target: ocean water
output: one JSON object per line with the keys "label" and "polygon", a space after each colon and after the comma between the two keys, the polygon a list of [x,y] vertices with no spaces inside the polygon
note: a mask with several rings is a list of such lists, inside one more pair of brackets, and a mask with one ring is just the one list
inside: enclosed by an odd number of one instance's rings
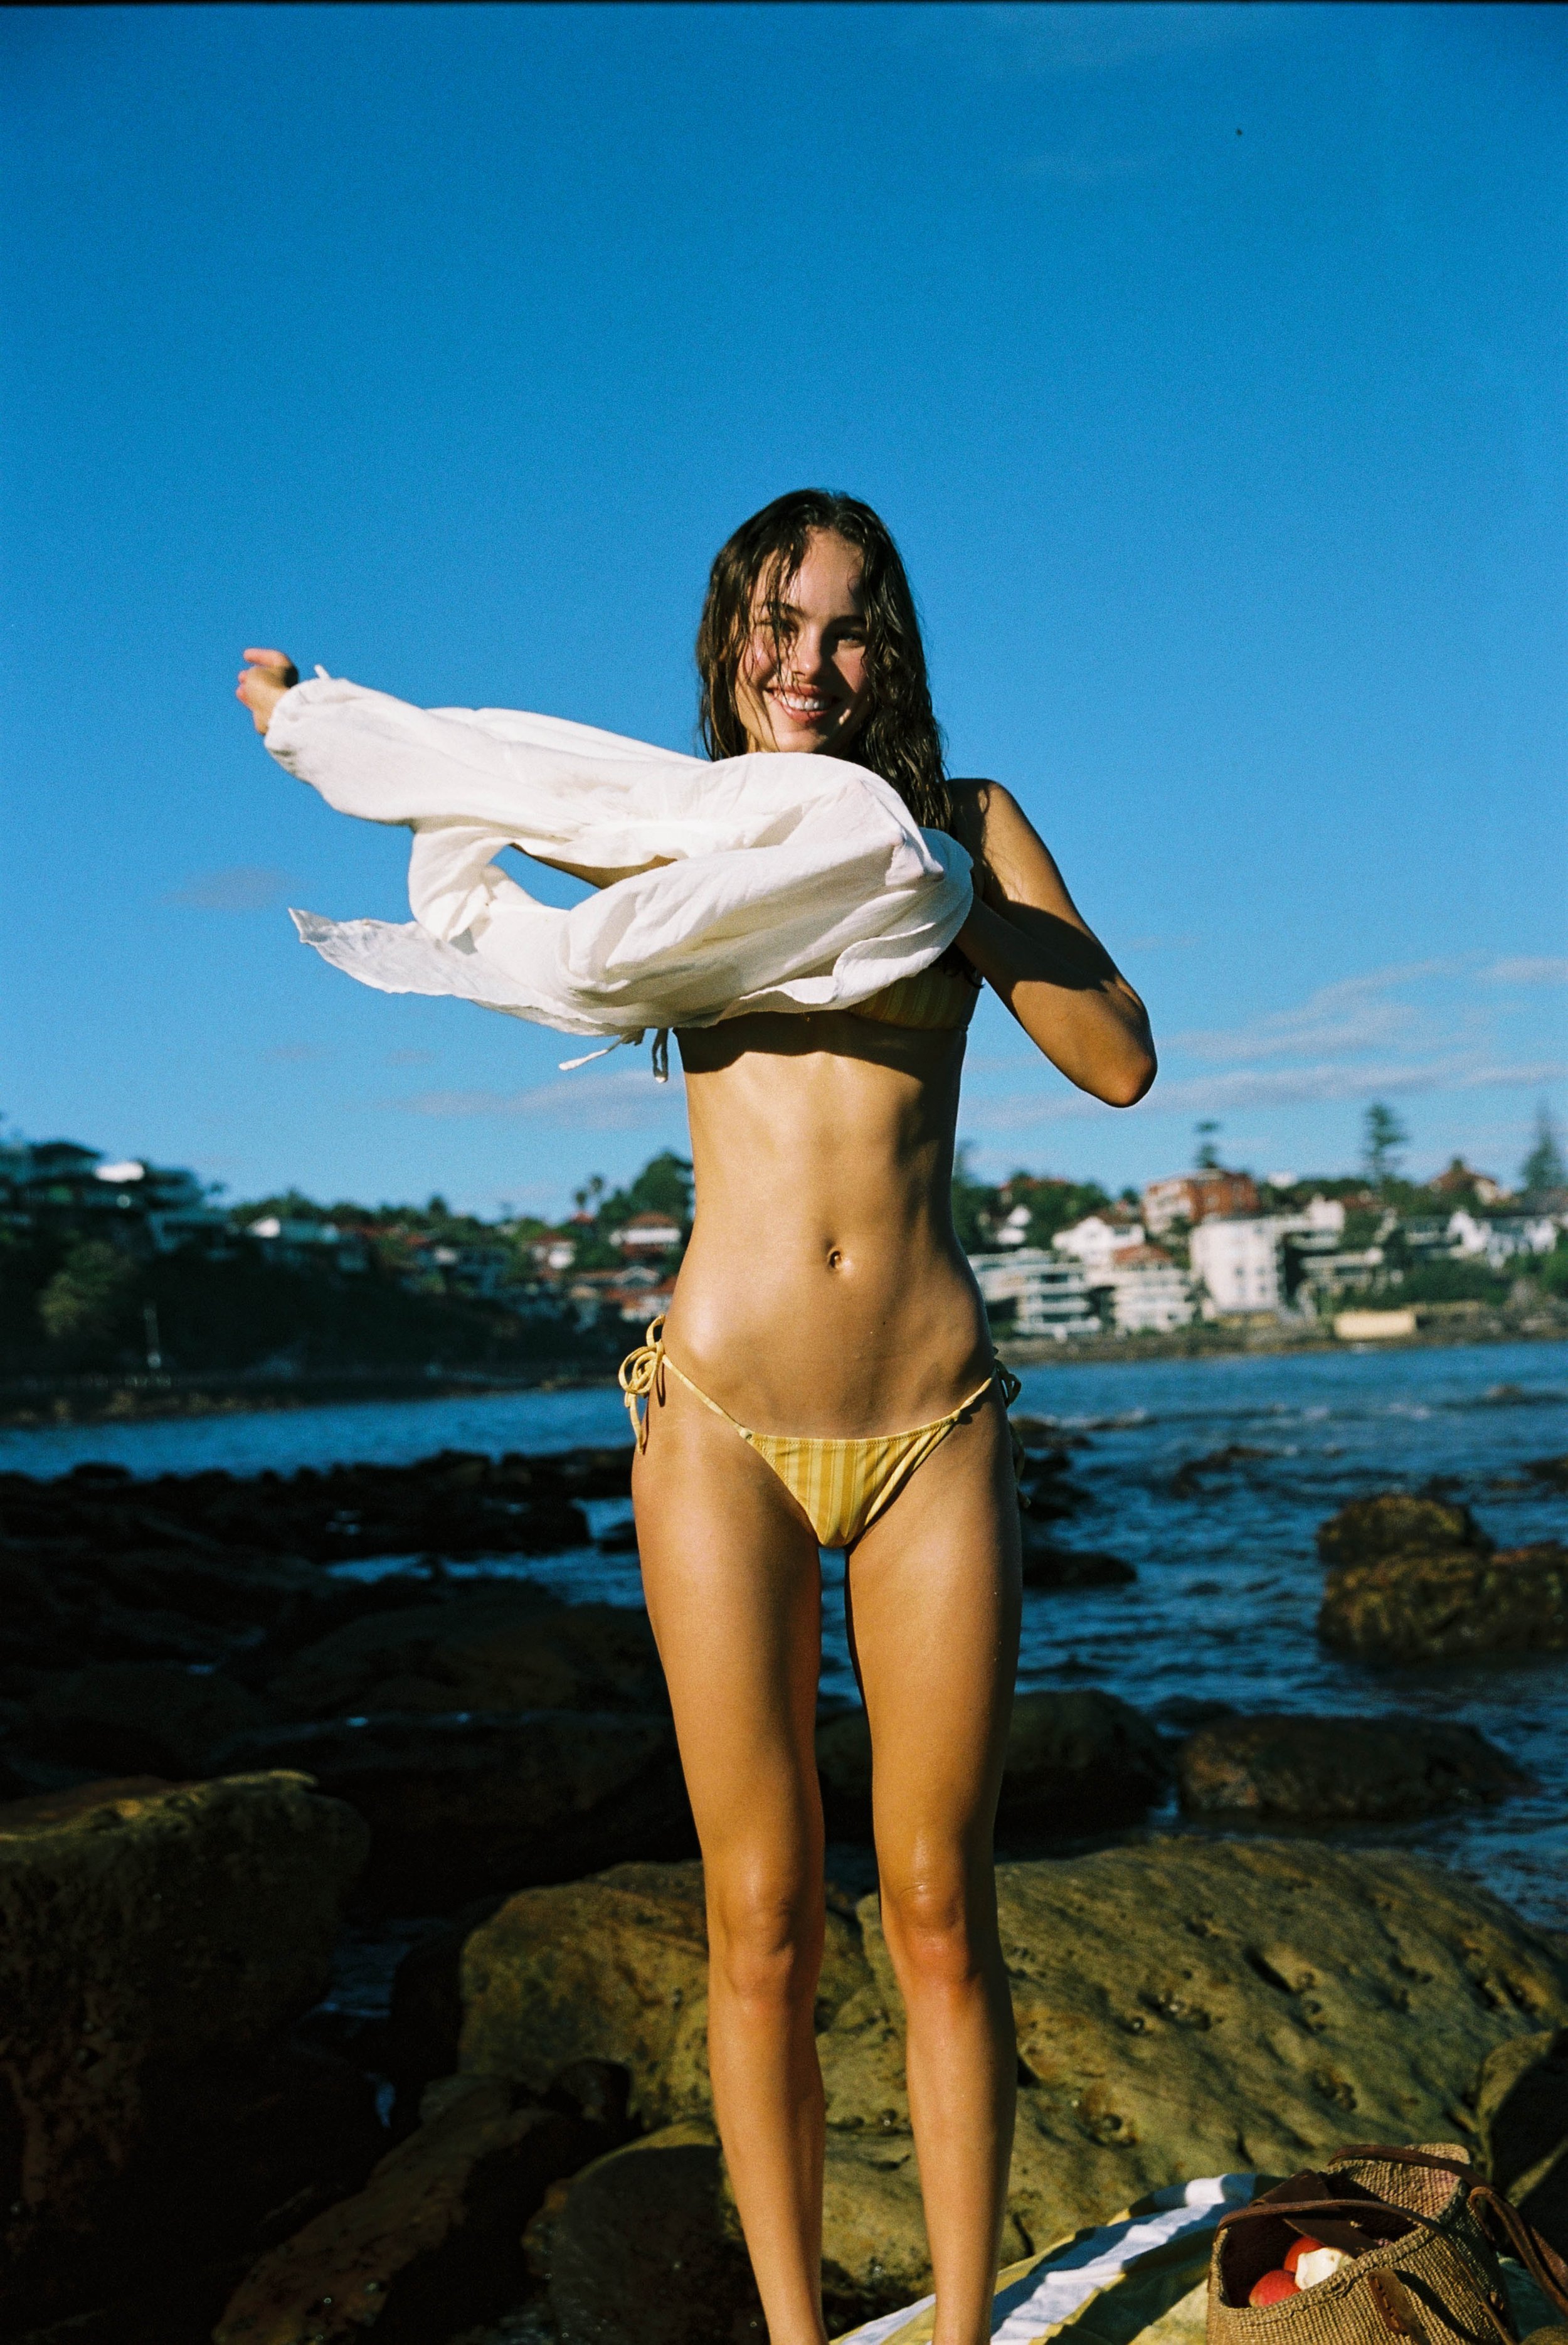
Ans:
{"label": "ocean water", "polygon": [[[1421,1850],[1482,1883],[1538,1924],[1568,1932],[1568,1654],[1421,1670],[1376,1671],[1329,1651],[1313,1633],[1322,1575],[1312,1545],[1316,1524],[1348,1498],[1386,1487],[1419,1488],[1438,1477],[1502,1546],[1568,1534],[1568,1500],[1522,1476],[1527,1462],[1568,1452],[1568,1344],[1027,1367],[1020,1406],[1082,1439],[1073,1468],[1086,1505],[1059,1528],[1063,1543],[1115,1551],[1138,1568],[1132,1587],[1026,1595],[1021,1685],[1098,1685],[1153,1711],[1175,1697],[1226,1701],[1240,1711],[1416,1715],[1472,1722],[1530,1771],[1531,1788],[1497,1807],[1393,1827],[1337,1829],[1336,1840]],[[238,1417],[0,1433],[0,1467],[53,1476],[86,1458],[119,1462],[140,1476],[221,1466],[239,1474],[348,1461],[404,1463],[442,1448],[542,1452],[628,1437],[620,1396],[610,1385],[577,1391],[366,1404]],[[577,1599],[640,1602],[635,1557],[590,1548],[515,1566]],[[853,1691],[839,1599],[830,1592],[824,1652],[824,1690]],[[1191,1496],[1175,1487],[1179,1469],[1225,1449],[1249,1452],[1199,1477]],[[624,1501],[589,1508],[596,1537],[629,1513]],[[1188,1829],[1172,1806],[1150,1819],[1154,1832]],[[830,1591],[842,1588],[842,1558],[824,1558]]]}

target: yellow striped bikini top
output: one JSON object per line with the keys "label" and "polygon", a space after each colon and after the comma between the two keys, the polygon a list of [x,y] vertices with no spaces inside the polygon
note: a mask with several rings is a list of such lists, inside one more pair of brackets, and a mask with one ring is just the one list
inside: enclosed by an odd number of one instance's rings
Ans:
{"label": "yellow striped bikini top", "polygon": [[954,1030],[966,1027],[973,1016],[980,988],[966,975],[934,964],[912,977],[901,980],[855,1006],[851,1014],[879,1022],[924,1030]]}

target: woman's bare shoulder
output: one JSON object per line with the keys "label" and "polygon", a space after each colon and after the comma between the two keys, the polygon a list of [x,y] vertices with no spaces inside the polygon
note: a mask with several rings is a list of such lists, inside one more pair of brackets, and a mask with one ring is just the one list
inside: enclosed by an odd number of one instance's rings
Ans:
{"label": "woman's bare shoulder", "polygon": [[953,777],[947,783],[955,800],[960,840],[975,857],[980,857],[999,834],[1005,837],[1020,826],[1032,834],[1032,829],[1012,793],[993,778],[983,777]]}

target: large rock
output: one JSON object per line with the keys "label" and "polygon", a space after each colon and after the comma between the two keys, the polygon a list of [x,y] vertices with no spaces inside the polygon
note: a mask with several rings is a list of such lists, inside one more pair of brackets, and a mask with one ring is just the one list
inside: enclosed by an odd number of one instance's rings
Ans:
{"label": "large rock", "polygon": [[[184,1786],[146,1782],[99,1784],[0,1809],[0,2194],[5,2254],[0,2260],[0,2329],[89,2306],[113,2285],[174,2254],[188,2203],[226,2212],[213,2167],[231,2120],[271,2088],[258,2068],[287,2023],[322,1995],[347,1896],[365,1853],[360,1820],[293,1775]],[[243,2225],[259,2210],[238,2204],[229,2212]]]}
{"label": "large rock", "polygon": [[[1300,1842],[1174,1840],[1055,1863],[1001,1867],[998,1873],[1000,1920],[1025,2070],[1010,2201],[1024,2229],[1037,2243],[1116,2210],[1147,2189],[1193,2175],[1247,2168],[1289,2174],[1352,2138],[1404,2141],[1474,2133],[1463,2101],[1481,2058],[1499,2042],[1568,2018],[1568,1965],[1494,1899],[1417,1858],[1388,1852],[1350,1854]],[[867,1950],[889,2010],[895,1992],[871,1902],[860,1908]]]}
{"label": "large rock", "polygon": [[1022,1521],[1022,1579],[1025,1589],[1051,1591],[1130,1584],[1138,1579],[1134,1566],[1117,1557],[1101,1551],[1062,1548],[1055,1542],[1048,1523],[1026,1516]]}
{"label": "large rock", "polygon": [[1511,2039],[1493,2049],[1482,2066],[1476,2089],[1475,2114],[1481,2132],[1480,2161],[1494,2185],[1519,2208],[1560,2253],[1568,2256],[1568,2029],[1557,2028]]}
{"label": "large rock", "polygon": [[547,2284],[562,2345],[693,2345],[697,2339],[721,2345],[764,2344],[767,2328],[726,2184],[723,2160],[711,2123],[689,2119],[661,2129],[589,2167],[552,2196],[552,2204],[529,2234],[530,2262]]}
{"label": "large rock", "polygon": [[370,1853],[359,1894],[366,1903],[385,1913],[439,1914],[473,1899],[528,1884],[571,1879],[634,1857],[683,1857],[696,1845],[672,1724],[667,1716],[551,1711],[518,1714],[378,1715],[252,1731],[217,1748],[210,1763],[228,1773],[280,1766],[307,1771],[331,1796],[352,1804],[370,1828]]}
{"label": "large rock", "polygon": [[[998,1816],[998,1832],[1046,1832],[1113,1827],[1135,1820],[1161,1796],[1170,1771],[1158,1731],[1129,1704],[1095,1689],[1029,1691],[1015,1697]],[[824,1719],[816,1731],[816,1758],[830,1833],[840,1838],[870,1837],[873,1755],[869,1725],[863,1709]]]}
{"label": "large rock", "polygon": [[525,2284],[521,2235],[551,2182],[580,2166],[602,2145],[595,2129],[572,2116],[537,2106],[515,2106],[509,2087],[492,2077],[469,2077],[441,2097],[428,2122],[379,2162],[360,2192],[327,2209],[260,2260],[236,2290],[213,2333],[216,2345],[296,2345],[306,2336],[316,2345],[350,2345],[373,2329],[377,2345],[422,2345],[503,2309]]}
{"label": "large rock", "polygon": [[[707,1942],[702,1866],[696,1864],[622,1864],[592,1880],[523,1892],[469,1936],[461,1958],[460,2063],[464,2070],[503,2075],[536,2092],[572,2063],[591,2056],[618,2063],[631,2075],[631,2114],[651,2128],[711,2108],[706,2060]],[[819,2026],[869,1982],[855,1917],[836,1896],[830,1900],[816,2014]]]}
{"label": "large rock", "polygon": [[1095,1689],[1029,1691],[1015,1697],[997,1820],[997,1832],[1110,1827],[1135,1820],[1160,1797],[1169,1779],[1168,1763],[1158,1731],[1137,1710],[1116,1697]]}
{"label": "large rock", "polygon": [[647,1618],[641,1610],[599,1604],[569,1607],[541,1588],[523,1582],[356,1620],[296,1654],[268,1687],[268,1697],[283,1715],[302,1721],[392,1711],[502,1711],[553,1709],[655,1711],[667,1706],[663,1676]]}
{"label": "large rock", "polygon": [[1423,1815],[1452,1807],[1495,1802],[1521,1787],[1527,1778],[1472,1726],[1406,1716],[1371,1718],[1274,1715],[1229,1719],[1205,1725],[1182,1746],[1176,1764],[1181,1804],[1189,1812],[1305,1821],[1375,1821]]}
{"label": "large rock", "polygon": [[[997,1872],[1001,1922],[1025,2066],[1006,2253],[1013,2255],[1114,2212],[1148,2188],[1196,2174],[1249,2167],[1289,2173],[1355,2137],[1438,2138],[1477,2132],[1465,2103],[1481,2060],[1500,2043],[1568,2023],[1568,1964],[1492,1899],[1419,1860],[1389,1853],[1346,1854],[1305,1842],[1172,1840],[1066,1861],[1003,1865]],[[460,1964],[461,2064],[468,2071],[503,2074],[533,2092],[568,2060],[595,2054],[629,2070],[633,2109],[650,2127],[712,2119],[702,2041],[705,2024],[704,1943],[699,1869],[641,1867],[515,1898],[468,1938]],[[901,2007],[871,1897],[859,1906],[859,1933],[835,1912],[817,2024],[830,2127],[825,2259],[838,2319],[909,2300],[927,2285],[902,2055]]]}
{"label": "large rock", "polygon": [[[687,2117],[654,2132],[559,2186],[529,2232],[530,2264],[546,2280],[562,2345],[688,2345],[693,2339],[736,2345],[766,2333],[716,2133],[709,2119]],[[830,2328],[836,2330],[903,2306],[929,2287],[929,2266],[918,2180],[909,2142],[839,2132],[828,2135],[824,2174],[823,2285]],[[1016,2226],[1008,2221],[1002,2238],[1004,2258],[1026,2251]]]}
{"label": "large rock", "polygon": [[177,1778],[203,1773],[209,1755],[226,1738],[268,1722],[269,1711],[252,1694],[217,1672],[192,1670],[167,1661],[101,1663],[46,1683],[32,1698],[24,1731],[26,1745],[53,1758],[116,1774],[150,1773]]}
{"label": "large rock", "polygon": [[1457,1550],[1431,1555],[1407,1553],[1333,1570],[1328,1579],[1317,1627],[1325,1642],[1373,1662],[1398,1665],[1568,1650],[1568,1548],[1555,1541],[1502,1551]]}
{"label": "large rock", "polygon": [[1351,1501],[1320,1527],[1316,1535],[1320,1558],[1331,1571],[1346,1566],[1377,1562],[1391,1556],[1408,1552],[1438,1553],[1462,1550],[1488,1553],[1493,1543],[1479,1529],[1468,1508],[1432,1497],[1395,1491]]}

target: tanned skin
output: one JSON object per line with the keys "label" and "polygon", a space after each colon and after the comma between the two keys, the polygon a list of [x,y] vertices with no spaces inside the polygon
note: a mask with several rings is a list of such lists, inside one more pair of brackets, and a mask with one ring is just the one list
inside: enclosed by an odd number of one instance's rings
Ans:
{"label": "tanned skin", "polygon": [[[949,1201],[964,1035],[904,1030],[837,1012],[753,1016],[681,1034],[699,1211],[664,1331],[671,1355],[739,1421],[762,1431],[840,1436],[903,1430],[944,1416],[982,1380],[993,1357],[983,1305],[952,1226]],[[645,1591],[665,1671],[704,1863],[711,1951],[709,2037],[715,2113],[774,2345],[824,2345],[820,2273],[824,2123],[812,2016],[824,1940],[823,1822],[814,1751],[822,1600],[818,1548],[804,1515],[764,1460],[674,1378],[655,1396],[632,1487]],[[1020,1537],[1005,1412],[993,1388],[913,1477],[846,1559],[851,1643],[873,1732],[875,1828],[884,1932],[906,2006],[908,2086],[937,2299],[935,2345],[985,2345],[1015,2121],[1016,2038],[996,1916],[991,1842],[1018,1653]],[[975,858],[976,903],[956,941],[1042,1053],[1085,1091],[1120,1107],[1143,1096],[1157,1066],[1144,1007],[1081,919],[1047,848],[1008,792],[990,781],[958,784],[964,841]],[[737,692],[751,749],[851,756],[869,708],[859,553],[834,534],[810,539],[777,640],[759,612]],[[260,731],[294,674],[282,654],[253,650],[238,688]]]}

